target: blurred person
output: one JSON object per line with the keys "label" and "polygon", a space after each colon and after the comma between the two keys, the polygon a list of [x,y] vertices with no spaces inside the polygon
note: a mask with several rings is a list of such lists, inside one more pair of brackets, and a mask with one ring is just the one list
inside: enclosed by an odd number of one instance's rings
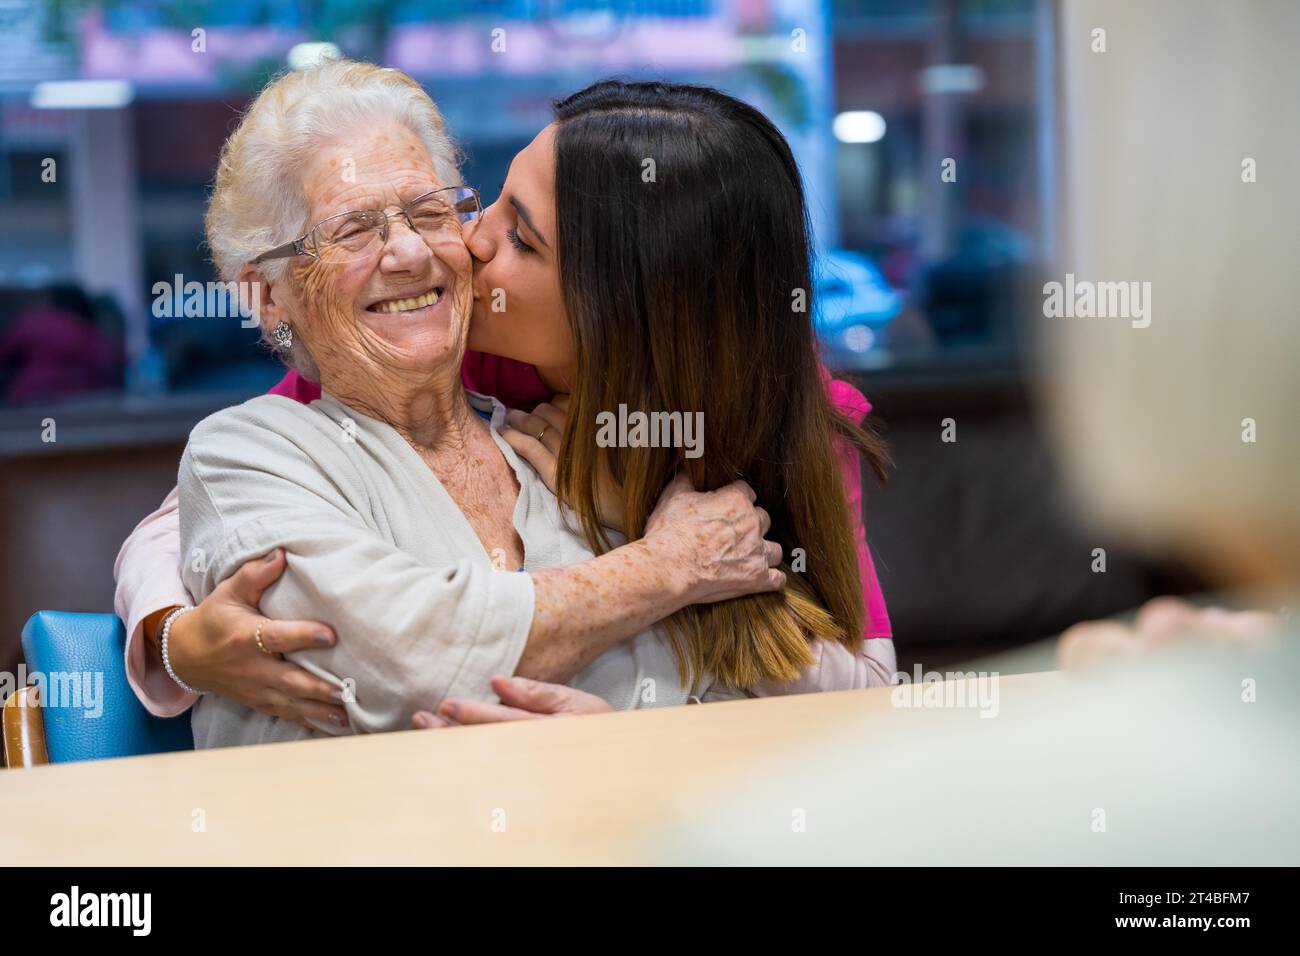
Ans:
{"label": "blurred person", "polygon": [[[1258,99],[1253,90],[1285,88],[1296,71],[1258,31],[1263,25],[1293,39],[1299,34],[1293,5],[1255,0],[1235,11],[1209,11],[1203,2],[1179,8],[1176,29],[1187,30],[1202,14],[1222,26],[1231,46],[1199,42],[1178,57],[1162,50],[1160,63],[1171,71],[1197,57],[1226,66],[1202,99],[1189,91],[1161,97],[1154,90],[1122,111],[1113,61],[1074,60],[1076,94],[1067,106],[1086,157],[1072,177],[1069,201],[1074,270],[1078,278],[1149,282],[1153,310],[1149,328],[1103,319],[1059,319],[1057,361],[1047,374],[1055,383],[1057,430],[1074,485],[1103,531],[1125,534],[1152,552],[1178,552],[1256,608],[1239,612],[1162,597],[1145,606],[1130,624],[1105,620],[1078,625],[1062,637],[1061,656],[1066,666],[1084,666],[1114,658],[1136,658],[1189,637],[1253,648],[1296,627],[1289,613],[1300,579],[1300,453],[1293,416],[1300,403],[1296,385],[1295,282],[1287,258],[1300,192],[1291,182],[1254,175],[1259,155],[1286,156],[1298,142],[1295,122],[1280,122],[1288,107]],[[1136,144],[1149,120],[1186,138],[1160,148],[1173,159],[1167,176],[1138,176],[1134,158],[1148,163],[1150,154],[1097,149],[1082,131],[1104,127]],[[1212,134],[1192,146],[1196,116],[1212,116]],[[1242,96],[1253,97],[1251,110],[1228,106]],[[1122,212],[1128,231],[1103,220]]]}
{"label": "blurred person", "polygon": [[96,305],[80,286],[58,285],[38,292],[31,303],[20,311],[0,335],[0,368],[9,368],[3,400],[10,404],[24,404],[104,391],[121,385],[125,360],[124,345],[120,337],[109,334],[96,320]]}

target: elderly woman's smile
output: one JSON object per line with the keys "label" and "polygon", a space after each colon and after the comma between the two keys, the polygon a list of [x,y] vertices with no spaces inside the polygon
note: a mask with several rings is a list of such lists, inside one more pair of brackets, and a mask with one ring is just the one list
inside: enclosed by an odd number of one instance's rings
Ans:
{"label": "elderly woman's smile", "polygon": [[366,307],[367,311],[385,314],[397,314],[405,317],[414,318],[426,317],[425,312],[440,301],[445,291],[445,286],[437,286],[417,296],[404,298],[395,298],[378,301]]}

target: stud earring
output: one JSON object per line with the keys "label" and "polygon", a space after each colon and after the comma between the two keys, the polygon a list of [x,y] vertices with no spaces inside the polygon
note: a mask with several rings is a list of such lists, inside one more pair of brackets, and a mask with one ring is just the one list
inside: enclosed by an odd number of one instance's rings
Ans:
{"label": "stud earring", "polygon": [[292,328],[287,323],[280,321],[273,328],[271,334],[272,339],[277,349],[282,350],[287,350],[292,346],[293,338]]}

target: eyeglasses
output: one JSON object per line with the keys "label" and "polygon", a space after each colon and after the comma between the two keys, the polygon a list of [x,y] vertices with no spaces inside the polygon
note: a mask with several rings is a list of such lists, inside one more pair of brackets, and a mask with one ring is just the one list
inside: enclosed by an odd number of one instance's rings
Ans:
{"label": "eyeglasses", "polygon": [[322,261],[344,263],[374,257],[387,243],[391,218],[402,217],[412,231],[429,241],[460,237],[462,225],[478,218],[482,211],[478,190],[465,186],[440,188],[418,196],[401,205],[395,214],[382,209],[354,210],[332,216],[318,223],[302,236],[258,255],[250,261],[255,264],[266,261],[307,255]]}

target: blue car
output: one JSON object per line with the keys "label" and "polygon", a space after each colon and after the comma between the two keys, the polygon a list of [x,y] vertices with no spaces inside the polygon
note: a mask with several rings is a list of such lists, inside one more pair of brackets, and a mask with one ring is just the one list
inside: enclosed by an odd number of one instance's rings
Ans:
{"label": "blue car", "polygon": [[862,254],[845,250],[831,250],[817,256],[814,262],[814,324],[821,341],[833,351],[861,354],[878,346],[883,329],[902,311],[904,295],[891,288],[876,265]]}

